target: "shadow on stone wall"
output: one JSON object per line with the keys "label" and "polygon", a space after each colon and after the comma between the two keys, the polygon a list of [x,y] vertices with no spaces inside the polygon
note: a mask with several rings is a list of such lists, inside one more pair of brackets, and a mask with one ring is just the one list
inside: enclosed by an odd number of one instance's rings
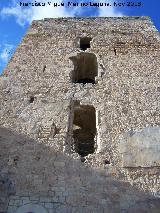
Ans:
{"label": "shadow on stone wall", "polygon": [[[34,202],[40,204],[42,198],[47,198],[53,205],[53,209],[49,212],[61,212],[65,213],[80,212],[87,213],[91,212],[118,213],[150,213],[159,213],[160,209],[160,199],[156,198],[145,192],[133,187],[127,182],[121,181],[108,176],[105,169],[95,169],[87,167],[86,165],[79,160],[75,160],[61,152],[56,151],[53,146],[51,147],[44,143],[40,143],[23,135],[18,134],[6,128],[0,128],[0,197],[0,212],[6,211],[9,200],[10,199],[15,196],[20,197],[25,197],[30,196],[39,197],[38,201]],[[21,206],[24,202],[17,204],[17,207]]]}

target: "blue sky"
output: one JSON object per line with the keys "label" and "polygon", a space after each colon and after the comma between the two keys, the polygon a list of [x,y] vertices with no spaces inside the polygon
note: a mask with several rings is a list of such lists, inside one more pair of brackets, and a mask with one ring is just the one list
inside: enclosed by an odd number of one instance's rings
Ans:
{"label": "blue sky", "polygon": [[[76,2],[78,3],[83,2],[108,3],[112,6],[104,7],[83,7],[79,6],[77,7],[67,6],[69,1],[63,0],[36,0],[38,1],[32,0],[0,0],[0,61],[0,74],[14,52],[17,46],[20,42],[23,36],[27,30],[32,20],[42,19],[46,17],[51,18],[64,17],[73,16],[71,17],[80,16],[104,16],[102,17],[109,16],[150,16],[156,27],[160,32],[160,0],[141,0],[143,1],[136,0],[130,1],[136,4],[141,2],[141,6],[125,6],[129,0],[89,0],[78,0],[76,1],[74,0],[70,2]],[[33,3],[37,2],[46,3],[46,6],[36,6],[38,7],[32,6],[24,7],[20,6],[20,2],[24,3],[28,2]],[[54,7],[52,3],[56,3],[60,4],[62,2],[65,6]],[[114,2],[119,3],[125,3],[125,5],[116,7],[114,6]],[[47,2],[51,2],[51,5],[48,5]]]}

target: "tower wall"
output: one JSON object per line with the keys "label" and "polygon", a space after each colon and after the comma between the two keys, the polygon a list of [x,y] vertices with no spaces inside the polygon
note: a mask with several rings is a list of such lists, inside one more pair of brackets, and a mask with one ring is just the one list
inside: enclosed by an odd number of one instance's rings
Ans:
{"label": "tower wall", "polygon": [[[1,131],[2,151],[1,171],[3,180],[7,176],[13,185],[12,190],[7,188],[2,184],[9,201],[8,211],[11,212],[26,203],[40,204],[50,212],[99,212],[111,211],[116,212],[131,209],[135,212],[139,208],[156,208],[151,210],[157,212],[157,198],[151,196],[159,196],[159,172],[160,160],[159,156],[160,144],[159,95],[160,91],[159,82],[160,65],[159,56],[159,35],[148,17],[125,17],[121,18],[74,18],[48,19],[33,22],[0,78],[1,112],[0,123],[2,127]],[[73,129],[74,109],[78,101],[79,106],[93,106],[96,114],[96,125],[95,152],[83,158],[74,149]],[[83,58],[87,53],[94,54],[97,60],[97,68],[98,72],[95,78],[95,84],[89,83],[73,83],[72,78],[78,63],[75,62],[81,54]],[[84,51],[80,49],[80,38],[91,37],[90,48]],[[84,58],[81,63],[87,63]],[[137,205],[137,198],[141,200]],[[154,206],[150,207],[153,202]]]}

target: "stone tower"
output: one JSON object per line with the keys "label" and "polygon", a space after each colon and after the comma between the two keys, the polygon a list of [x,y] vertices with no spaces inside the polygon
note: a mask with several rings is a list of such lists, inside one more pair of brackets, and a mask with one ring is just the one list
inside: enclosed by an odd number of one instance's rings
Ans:
{"label": "stone tower", "polygon": [[1,151],[0,158],[0,211],[11,213],[91,213],[118,213],[149,212],[158,213],[160,208],[159,194],[160,188],[160,79],[160,38],[158,33],[148,17],[122,17],[120,18],[70,18],[48,19],[33,22],[0,78],[0,147]]}

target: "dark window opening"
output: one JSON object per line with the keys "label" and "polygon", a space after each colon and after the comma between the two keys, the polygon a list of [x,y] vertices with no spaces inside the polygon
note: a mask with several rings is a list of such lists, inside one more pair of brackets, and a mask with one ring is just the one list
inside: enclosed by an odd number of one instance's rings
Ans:
{"label": "dark window opening", "polygon": [[114,50],[115,55],[117,55],[117,52],[115,47]]}
{"label": "dark window opening", "polygon": [[43,73],[44,71],[45,73],[46,65],[44,65],[43,69]]}
{"label": "dark window opening", "polygon": [[95,84],[95,81],[91,79],[87,78],[83,78],[85,79],[81,79],[76,82],[77,83],[84,83],[82,84],[90,83]]}
{"label": "dark window opening", "polygon": [[105,161],[104,159],[104,163],[105,165],[110,164],[110,161],[106,159]]}
{"label": "dark window opening", "polygon": [[34,96],[31,96],[29,102],[29,103],[33,103],[34,101]]}
{"label": "dark window opening", "polygon": [[82,84],[90,83],[95,84],[95,78],[98,74],[98,65],[96,56],[92,53],[80,53],[73,57],[69,59],[71,59],[74,65],[74,69],[72,75],[72,82],[75,83],[84,83]]}
{"label": "dark window opening", "polygon": [[[90,154],[94,153],[95,149],[95,145],[96,127],[96,117],[95,110],[93,106],[88,106],[76,104],[74,108],[73,130],[74,146],[75,151],[82,157],[84,157]],[[83,158],[80,160],[83,162],[86,160]]]}
{"label": "dark window opening", "polygon": [[93,40],[89,37],[82,37],[84,38],[80,38],[80,49],[84,51],[88,48],[90,48],[90,41]]}

